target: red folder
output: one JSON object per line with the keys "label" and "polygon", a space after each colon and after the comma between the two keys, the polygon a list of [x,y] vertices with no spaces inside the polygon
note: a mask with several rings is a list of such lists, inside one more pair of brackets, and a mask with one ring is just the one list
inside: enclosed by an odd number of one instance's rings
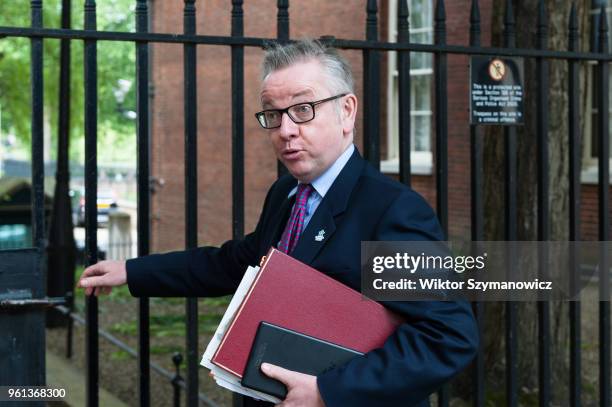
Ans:
{"label": "red folder", "polygon": [[360,293],[324,274],[273,248],[266,257],[265,261],[212,359],[214,364],[242,378],[242,376],[255,335],[260,322],[264,321],[290,329],[353,349],[364,353],[380,347],[402,321],[399,317],[376,302],[364,299]]}

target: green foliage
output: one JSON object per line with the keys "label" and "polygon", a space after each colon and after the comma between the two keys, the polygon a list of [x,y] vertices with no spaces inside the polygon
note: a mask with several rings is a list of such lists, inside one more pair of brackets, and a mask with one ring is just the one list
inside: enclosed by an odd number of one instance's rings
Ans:
{"label": "green foliage", "polygon": [[[150,333],[152,337],[184,337],[185,333],[185,314],[158,315],[150,315]],[[213,334],[221,320],[222,315],[216,314],[198,314],[198,329],[200,334]],[[138,331],[138,325],[136,320],[117,323],[111,326],[110,330],[115,333],[130,336],[137,335]]]}
{"label": "green foliage", "polygon": [[[228,294],[228,296],[219,297],[215,297],[199,298],[199,303],[204,306],[210,308],[226,308],[229,304],[231,300],[232,296]],[[185,303],[185,298],[176,297],[174,298],[150,298],[151,303],[156,303],[172,305],[181,305]]]}
{"label": "green foliage", "polygon": [[155,346],[151,346],[150,351],[151,354],[155,354],[162,355],[167,354],[171,355],[177,352],[183,354],[187,353],[185,352],[185,348],[183,346],[175,345],[153,345]]}
{"label": "green foliage", "polygon": [[128,353],[122,350],[118,350],[111,353],[110,358],[113,360],[126,360],[130,359],[131,355]]}
{"label": "green foliage", "polygon": [[[164,355],[166,354],[171,355],[178,352],[185,355],[185,347],[178,345],[155,345],[150,347],[150,353],[156,355]],[[134,357],[127,352],[122,350],[118,350],[111,353],[110,358],[113,360],[121,361],[130,359]]]}
{"label": "green foliage", "polygon": [[[98,158],[100,162],[133,162],[135,150],[135,121],[127,116],[126,112],[135,110],[135,44],[128,42],[116,42],[102,41],[97,43],[98,57]],[[31,100],[30,79],[30,39],[8,37],[0,40],[0,94],[1,134],[13,133],[27,147],[30,141]],[[70,124],[71,146],[70,159],[82,162],[84,157],[84,139],[83,120],[84,116],[83,41],[76,40],[71,42],[71,113]],[[51,128],[52,146],[56,145],[59,99],[59,72],[60,40],[45,39],[43,59],[45,120]],[[106,0],[97,4],[97,29],[105,31],[134,31],[135,25],[134,8],[136,3],[132,0]],[[17,26],[28,27],[30,23],[30,0],[12,0],[9,5],[3,5],[0,14],[0,26]],[[60,28],[61,0],[45,0],[43,4],[43,25],[48,28]],[[82,29],[83,0],[72,2],[72,28]],[[118,96],[120,81],[128,85],[123,90],[123,95]]]}

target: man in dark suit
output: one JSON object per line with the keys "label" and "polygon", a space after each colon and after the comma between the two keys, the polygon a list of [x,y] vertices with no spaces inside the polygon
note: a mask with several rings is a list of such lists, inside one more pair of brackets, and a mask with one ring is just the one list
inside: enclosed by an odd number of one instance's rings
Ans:
{"label": "man in dark suit", "polygon": [[[103,261],[86,269],[79,283],[89,295],[109,291],[111,287],[127,283],[133,296],[218,296],[232,293],[238,285],[247,266],[256,264],[272,245],[354,289],[360,290],[360,241],[411,241],[444,239],[437,218],[427,203],[411,189],[384,176],[362,159],[352,142],[357,105],[350,68],[337,52],[313,40],[269,48],[264,59],[261,99],[263,110],[255,115],[267,132],[278,159],[286,166],[290,174],[279,179],[269,189],[256,230],[241,240],[228,241],[219,248],[205,247],[187,251],[148,256],[123,262]],[[428,396],[470,362],[477,347],[477,329],[469,305],[464,302],[415,301],[411,302],[385,302],[385,306],[402,315],[406,320],[382,347],[316,377],[286,370],[276,366],[261,366],[265,373],[284,382],[290,390],[282,406],[399,406],[428,405]]]}

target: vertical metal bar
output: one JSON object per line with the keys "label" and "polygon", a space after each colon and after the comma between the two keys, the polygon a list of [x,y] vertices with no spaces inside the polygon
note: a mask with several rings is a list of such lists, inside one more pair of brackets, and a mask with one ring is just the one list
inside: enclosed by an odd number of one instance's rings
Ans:
{"label": "vertical metal bar", "polygon": [[[288,43],[290,35],[289,14],[289,0],[277,0],[277,39],[279,43]],[[277,160],[277,176],[280,177],[288,173],[287,169],[281,162]]]}
{"label": "vertical metal bar", "polygon": [[[67,305],[72,311],[74,302],[71,293],[74,282],[75,254],[76,248],[73,234],[72,213],[69,194],[69,156],[70,110],[70,40],[63,38],[60,42],[59,106],[58,119],[58,141],[56,183],[54,194],[54,206],[51,221],[49,227],[49,238],[48,257],[49,271],[53,266],[57,271],[53,277],[47,277],[48,296],[66,295]],[[72,319],[62,315],[58,310],[47,311],[47,326],[54,326],[67,325],[70,334]],[[61,13],[61,29],[71,29],[71,0],[62,0]]]}
{"label": "vertical metal bar", "polygon": [[[232,235],[233,239],[241,239],[244,235],[244,50],[244,46],[232,45],[232,52]],[[244,36],[243,19],[243,0],[232,0],[233,6],[232,10],[231,35],[236,38]],[[278,2],[278,37],[288,38],[289,34],[288,6],[288,2]],[[237,393],[233,393],[233,406],[237,407],[244,405],[244,397]],[[279,177],[287,172],[283,164],[277,160],[277,173]]]}
{"label": "vertical metal bar", "polygon": [[[409,186],[411,185],[411,91],[410,62],[410,51],[398,51],[397,60],[399,95],[399,103],[398,107],[399,115],[399,181]],[[407,0],[398,0],[398,42],[406,44],[410,42],[409,26],[409,13]]]}
{"label": "vertical metal bar", "polygon": [[[244,46],[232,45],[232,179],[232,235],[234,239],[241,239],[244,235]],[[233,0],[231,33],[232,37],[243,37],[244,33],[243,22],[243,0]]]}
{"label": "vertical metal bar", "polygon": [[288,42],[290,35],[289,26],[289,0],[277,0],[277,39],[281,42]]}
{"label": "vertical metal bar", "polygon": [[[548,162],[549,162],[548,151],[548,61],[544,58],[540,57],[536,59],[537,96],[537,140],[538,148],[537,152],[538,156],[538,189],[537,193],[538,197],[537,219],[538,225],[538,240],[547,240],[549,237],[549,218],[548,213],[549,187]],[[538,4],[538,22],[536,36],[537,48],[543,50],[547,49],[548,31],[548,25],[544,1],[540,0]]]}
{"label": "vertical metal bar", "polygon": [[[505,156],[505,198],[506,202],[505,215],[505,241],[516,241],[517,237],[517,153],[516,128],[508,125],[504,130]],[[505,342],[506,364],[506,406],[515,407],[518,403],[518,383],[517,379],[518,361],[517,312],[516,302],[506,302],[506,338]],[[507,0],[504,22],[504,30],[503,34],[505,48],[515,48],[515,25],[512,1]],[[509,273],[513,272],[515,266],[515,257],[513,253],[509,253],[507,262]]]}
{"label": "vertical metal bar", "polygon": [[[569,153],[570,157],[569,168],[570,179],[569,190],[569,241],[580,241],[580,168],[581,147],[579,123],[579,68],[577,60],[568,60],[568,71],[569,127]],[[570,382],[569,390],[570,406],[577,407],[581,405],[581,352],[580,348],[581,342],[581,324],[580,301],[577,299],[569,303],[570,341]],[[579,50],[578,44],[579,34],[575,3],[572,3],[569,21],[568,48],[572,53]],[[570,272],[570,293],[575,294],[579,281],[579,262],[576,256],[576,252],[572,245]]]}
{"label": "vertical metal bar", "polygon": [[[447,95],[447,55],[442,52],[434,54],[435,96],[435,101],[436,113],[435,117],[436,139],[435,147],[436,151],[436,183],[437,187],[436,198],[437,215],[440,221],[445,236],[448,236],[448,150]],[[444,0],[437,0],[435,12],[434,35],[434,41],[436,45],[446,45],[446,20]]]}
{"label": "vertical metal bar", "polygon": [[[31,213],[32,217],[32,245],[42,251],[45,247],[44,212],[44,159],[43,154],[44,148],[43,123],[44,93],[43,76],[43,38],[31,38],[31,45],[31,116],[32,120],[31,135],[32,140],[31,147],[32,191]],[[42,0],[31,0],[31,28],[43,28]]]}
{"label": "vertical metal bar", "polygon": [[[598,189],[599,241],[604,242],[609,241],[609,193],[610,181],[609,162],[610,156],[609,149],[610,145],[609,106],[609,65],[607,61],[599,61],[597,70],[598,78],[598,149],[599,153],[598,162]],[[600,253],[600,269],[599,336],[600,349],[599,354],[599,376],[600,406],[610,406],[610,315],[610,266],[606,244],[602,243]],[[608,25],[605,5],[602,5],[600,15],[599,40],[599,53],[608,54]]]}
{"label": "vertical metal bar", "polygon": [[182,379],[180,372],[180,365],[183,359],[181,353],[175,352],[172,358],[173,363],[175,367],[175,374],[172,380],[173,390],[173,407],[180,407],[181,403],[180,402],[180,396],[181,388],[179,384]]}
{"label": "vertical metal bar", "polygon": [[[539,241],[549,241],[549,178],[548,119],[548,61],[544,58],[536,58],[536,71],[537,89],[536,93],[537,115],[537,167],[538,181],[537,188],[538,204],[537,208],[538,236]],[[539,406],[549,406],[551,393],[550,381],[550,303],[544,299],[538,302],[538,326],[539,330],[538,341]],[[544,1],[540,0],[538,4],[538,10],[536,40],[538,49],[547,49],[548,25]],[[541,278],[547,279],[548,252],[544,246],[538,256],[539,266],[539,274]]]}
{"label": "vertical metal bar", "polygon": [[[434,53],[435,106],[436,110],[435,119],[436,140],[435,144],[436,154],[436,203],[437,213],[444,235],[448,239],[448,147],[447,82],[447,55],[443,52]],[[436,45],[446,45],[446,17],[444,0],[437,0],[434,20],[434,41]],[[438,406],[447,407],[450,401],[450,387],[446,383],[438,392]]]}
{"label": "vertical metal bar", "polygon": [[[43,38],[32,38],[30,43],[31,61],[31,173],[32,191],[31,210],[32,244],[42,256],[45,249],[45,237],[44,222],[45,216],[44,193],[44,158],[43,154],[44,148],[43,123],[44,94],[43,69]],[[41,312],[29,319],[37,323],[33,330],[39,337],[39,343],[36,347],[37,354],[31,357],[31,363],[36,363],[39,367],[38,371],[27,375],[38,384],[43,386],[46,382],[46,365],[44,353],[46,339],[44,333],[44,316]],[[42,0],[32,0],[30,4],[31,8],[31,28],[43,28]],[[46,290],[45,283],[38,285],[39,289],[35,296],[46,296]],[[45,267],[41,264],[39,268],[42,283],[47,280]]]}
{"label": "vertical metal bar", "polygon": [[[148,255],[150,248],[150,231],[149,158],[149,59],[148,42],[136,42],[137,120],[137,184],[137,216],[138,256]],[[140,406],[150,406],[150,370],[149,365],[150,353],[149,302],[149,298],[139,298],[139,355],[138,359],[139,369]],[[146,0],[136,0],[136,32],[148,32],[148,6]]]}
{"label": "vertical metal bar", "polygon": [[[379,132],[380,112],[380,55],[379,51],[367,49],[363,51],[364,75],[364,112],[363,116],[364,124],[364,157],[376,168],[380,168]],[[366,40],[371,41],[377,41],[378,37],[377,0],[368,0],[366,10],[367,14],[366,23]]]}
{"label": "vertical metal bar", "polygon": [[[471,236],[473,242],[479,242],[484,240],[484,229],[483,188],[483,149],[482,130],[476,125],[470,125],[470,151],[471,173]],[[484,407],[485,397],[484,352],[484,346],[480,346],[477,353],[474,363],[474,367],[472,371],[473,403],[475,407]],[[480,11],[478,0],[472,0],[471,6],[470,23],[470,45],[478,47],[481,45]],[[474,302],[473,307],[478,326],[479,333],[479,337],[483,338],[484,333],[483,329],[484,323],[484,304],[481,302]]]}
{"label": "vertical metal bar", "polygon": [[[197,210],[198,195],[197,197],[197,116],[196,44],[184,44],[184,87],[185,153],[185,217],[186,221],[185,236],[187,249],[197,248],[198,215]],[[197,406],[198,398],[198,315],[197,298],[186,298],[187,330],[186,344],[187,352],[187,406]],[[184,0],[184,35],[196,35],[196,17],[195,0]]]}
{"label": "vertical metal bar", "polygon": [[[59,74],[57,160],[53,201],[53,207],[49,223],[47,253],[48,274],[46,279],[48,296],[66,296],[68,306],[72,309],[72,296],[67,296],[74,286],[74,271],[76,263],[75,255],[76,249],[73,231],[71,203],[69,193],[69,127],[70,105],[70,40],[63,38],[60,42],[60,70]],[[65,326],[71,324],[72,320],[54,308],[46,310],[46,323],[47,327]],[[61,15],[61,28],[70,29],[71,0],[62,0]]]}
{"label": "vertical metal bar", "polygon": [[[60,103],[59,126],[59,137],[66,136],[66,141],[65,151],[69,152],[70,126],[70,85],[71,61],[70,40],[61,40],[61,58],[60,89]],[[62,8],[61,27],[67,29],[71,29],[71,0],[62,0]],[[66,357],[71,359],[73,351],[73,330],[74,322],[72,318],[67,317]],[[74,293],[72,289],[66,295],[68,308],[70,313],[74,311]],[[71,215],[69,219],[70,225],[70,234],[72,237],[72,245],[74,252],[72,256],[73,266],[76,261],[76,247],[72,233],[73,226]],[[67,167],[67,175],[69,184],[69,167]],[[72,283],[71,287],[74,287],[74,280],[70,280]],[[70,160],[66,157],[67,166]]]}
{"label": "vertical metal bar", "polygon": [[[97,44],[95,40],[84,40],[84,81],[85,115],[84,120],[85,142],[85,210],[86,244],[86,262],[88,266],[98,262],[97,237],[97,98]],[[87,405],[91,407],[98,406],[99,377],[98,308],[97,297],[89,296],[86,301],[87,339],[86,347],[87,357]],[[84,6],[84,29],[89,30],[96,30],[96,5],[95,0],[86,0]]]}

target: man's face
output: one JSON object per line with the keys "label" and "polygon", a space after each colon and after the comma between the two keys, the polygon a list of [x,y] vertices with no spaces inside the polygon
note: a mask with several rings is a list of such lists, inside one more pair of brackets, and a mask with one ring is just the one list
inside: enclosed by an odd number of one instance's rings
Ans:
{"label": "man's face", "polygon": [[[330,167],[351,143],[357,104],[355,96],[350,94],[334,101],[326,102],[315,106],[315,118],[307,123],[295,124],[287,114],[282,115],[281,127],[267,130],[278,159],[285,165],[290,173],[301,182],[310,183]],[[298,103],[318,101],[335,95],[330,92],[327,85],[328,80],[319,62],[313,60],[295,64],[286,68],[272,72],[265,79],[262,84],[261,99],[263,109],[282,109]],[[335,104],[340,103],[340,110]]]}

